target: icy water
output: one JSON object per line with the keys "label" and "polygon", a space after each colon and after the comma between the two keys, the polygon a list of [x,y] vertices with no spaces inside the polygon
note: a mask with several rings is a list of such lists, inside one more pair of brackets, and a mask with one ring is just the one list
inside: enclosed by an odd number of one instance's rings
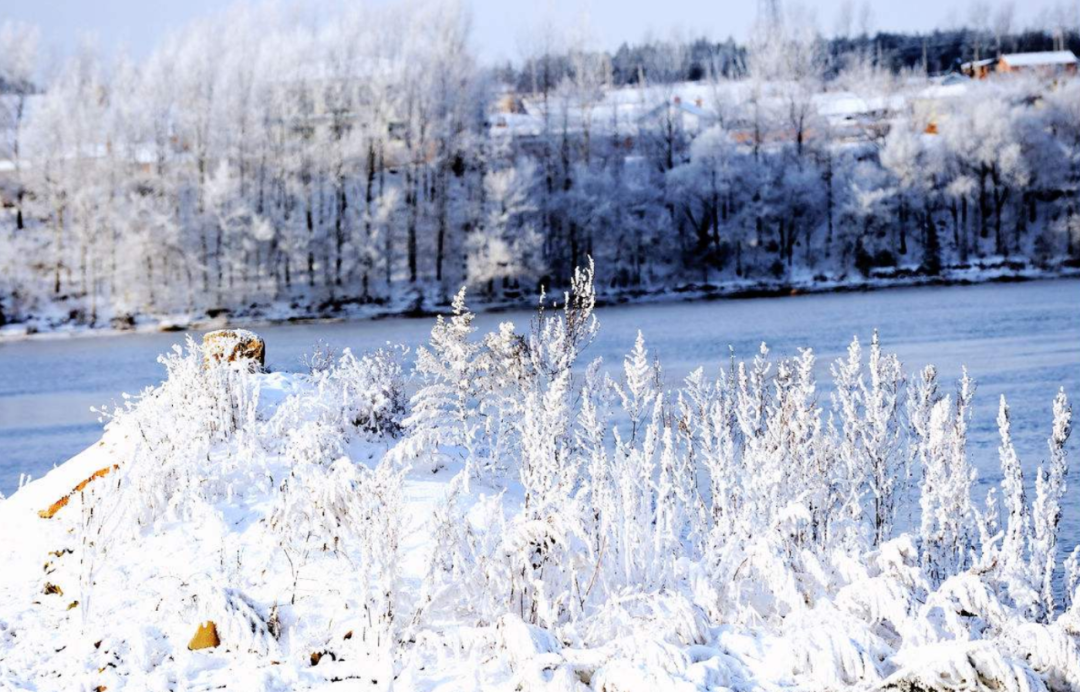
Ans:
{"label": "icy water", "polygon": [[[853,334],[866,342],[876,326],[887,349],[898,352],[908,373],[934,362],[946,384],[958,378],[965,364],[978,383],[971,452],[980,476],[979,502],[988,483],[999,480],[995,418],[999,395],[1006,394],[1012,407],[1014,439],[1030,482],[1035,467],[1045,459],[1053,396],[1061,386],[1073,397],[1080,418],[1080,280],[901,289],[864,293],[601,308],[601,336],[587,351],[588,358],[601,357],[610,368],[618,367],[640,328],[651,352],[659,356],[671,386],[699,365],[712,371],[726,364],[730,345],[740,358],[751,358],[762,340],[778,355],[793,355],[799,347],[812,347],[818,355],[823,401],[829,388],[828,364],[843,353]],[[89,407],[113,403],[123,391],[133,393],[162,378],[156,356],[184,338],[180,333],[26,341],[0,345],[0,492],[11,494],[23,472],[37,478],[95,441],[102,427]],[[403,318],[377,321],[264,327],[258,330],[267,340],[269,367],[281,370],[298,369],[300,358],[317,339],[359,352],[392,342],[415,346],[425,341],[432,320]],[[1070,443],[1073,474],[1065,509],[1066,547],[1080,538],[1080,435],[1076,433]],[[482,315],[476,322],[485,331],[508,319],[526,330],[529,312]]]}

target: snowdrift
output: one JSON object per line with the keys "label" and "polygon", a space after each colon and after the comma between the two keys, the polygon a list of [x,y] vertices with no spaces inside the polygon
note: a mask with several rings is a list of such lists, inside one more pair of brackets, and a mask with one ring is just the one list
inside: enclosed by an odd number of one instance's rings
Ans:
{"label": "snowdrift", "polygon": [[[1056,544],[1071,413],[1063,394],[1056,401],[1048,453],[1030,502],[1010,439],[1007,403],[999,416],[1004,483],[983,502],[976,502],[964,444],[974,385],[966,376],[954,394],[942,393],[932,367],[911,375],[873,339],[867,355],[857,341],[833,368],[836,389],[829,415],[816,398],[812,353],[774,362],[765,347],[750,361],[697,371],[671,391],[641,338],[616,380],[580,357],[597,329],[591,273],[585,271],[556,308],[545,301],[526,334],[509,324],[479,339],[461,293],[415,358],[415,373],[406,376],[402,348],[362,355],[316,350],[303,373],[266,373],[246,362],[207,359],[194,342],[162,357],[167,379],[111,411],[102,441],[0,503],[0,688],[45,690],[304,689],[492,690],[1080,690],[1080,612],[1078,554]],[[910,508],[921,518],[908,534],[897,531],[898,517]]]}

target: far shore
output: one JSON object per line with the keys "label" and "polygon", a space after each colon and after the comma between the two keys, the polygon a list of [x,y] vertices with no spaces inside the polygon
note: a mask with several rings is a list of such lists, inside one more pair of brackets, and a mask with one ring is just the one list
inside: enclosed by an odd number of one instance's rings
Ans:
{"label": "far shore", "polygon": [[[860,292],[931,286],[940,287],[1079,278],[1080,265],[1045,268],[999,260],[964,266],[945,267],[939,275],[928,275],[915,268],[900,268],[872,273],[869,277],[831,279],[819,276],[798,280],[742,280],[707,283],[687,283],[675,288],[643,289],[613,289],[597,296],[597,306],[650,305],[732,299],[755,299],[817,294]],[[225,311],[215,315],[181,316],[140,316],[126,320],[122,326],[104,322],[98,326],[63,320],[52,322],[37,320],[10,323],[0,328],[0,343],[30,340],[43,340],[211,330],[232,327],[254,328],[290,324],[320,324],[389,319],[427,318],[448,312],[448,301],[415,301],[411,304],[370,303],[342,300],[321,312],[316,309],[267,306],[232,314]],[[475,294],[469,305],[476,313],[496,313],[529,308],[539,296],[528,294],[491,300]],[[562,294],[551,292],[547,297],[555,303]]]}

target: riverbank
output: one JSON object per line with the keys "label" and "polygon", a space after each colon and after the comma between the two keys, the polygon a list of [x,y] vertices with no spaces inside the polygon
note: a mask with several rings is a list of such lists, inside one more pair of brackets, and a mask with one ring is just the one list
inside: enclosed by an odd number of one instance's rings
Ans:
{"label": "riverbank", "polygon": [[[240,311],[214,310],[208,314],[126,315],[90,324],[58,312],[0,326],[0,342],[30,339],[47,339],[212,330],[230,327],[254,328],[286,324],[329,324],[339,322],[396,318],[426,318],[447,312],[449,305],[437,289],[425,291],[416,288],[411,294],[380,302],[364,302],[352,300],[324,301],[317,305],[281,304],[254,306]],[[1080,264],[1062,263],[1047,267],[1038,267],[1026,262],[991,258],[968,264],[947,266],[938,275],[929,275],[912,266],[875,269],[867,277],[835,277],[807,272],[792,279],[764,280],[729,280],[717,282],[687,282],[676,287],[644,288],[612,288],[598,293],[597,306],[678,303],[730,299],[770,298],[794,295],[860,292],[927,286],[956,286],[1080,277]],[[470,296],[470,304],[477,313],[495,313],[519,309],[537,298],[517,293],[491,301],[478,293]]]}

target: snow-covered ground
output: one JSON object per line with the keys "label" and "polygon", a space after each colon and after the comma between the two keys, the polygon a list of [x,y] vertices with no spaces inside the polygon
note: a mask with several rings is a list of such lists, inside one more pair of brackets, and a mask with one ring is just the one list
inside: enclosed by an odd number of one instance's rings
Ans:
{"label": "snow-covered ground", "polygon": [[[290,689],[511,690],[897,689],[1068,690],[1080,687],[1080,566],[1052,508],[1062,503],[1063,439],[1069,420],[1065,398],[1039,403],[1040,483],[1026,498],[1008,437],[1002,439],[1000,504],[983,506],[984,489],[971,486],[970,384],[953,391],[953,362],[982,340],[1014,345],[1011,354],[984,353],[1007,384],[1075,358],[1076,313],[1057,314],[1061,304],[1075,304],[1076,282],[1004,288],[924,292],[883,332],[884,352],[867,336],[862,349],[843,350],[851,323],[873,309],[903,312],[900,292],[885,306],[866,295],[790,300],[796,308],[766,319],[760,300],[730,304],[723,318],[746,366],[727,371],[714,340],[697,341],[709,317],[694,306],[606,311],[600,316],[613,341],[596,340],[587,282],[582,282],[570,309],[548,311],[518,333],[462,315],[435,325],[407,394],[400,350],[311,358],[302,372],[248,373],[246,366],[205,365],[197,345],[166,354],[167,380],[116,410],[101,441],[0,503],[0,688],[45,690]],[[940,353],[943,367],[915,375],[905,408],[900,365],[889,353],[895,335],[914,356]],[[816,340],[837,339],[817,363],[794,348],[814,324]],[[1044,299],[1034,314],[1002,299],[1006,290]],[[1028,434],[1019,422],[1028,402],[1011,397],[1013,438]],[[651,328],[664,319],[684,326],[647,346]],[[269,353],[286,356],[284,331],[266,331]],[[781,357],[754,358],[761,337],[773,340]],[[822,365],[835,367],[835,389],[814,384]],[[953,319],[974,304],[982,305],[982,324]],[[637,318],[647,337],[621,343]],[[830,390],[837,397],[830,419],[818,403]],[[690,371],[689,362],[707,352],[707,371]],[[909,510],[917,516],[910,533],[901,528]],[[653,356],[672,365],[659,378]],[[582,370],[599,354],[607,364]]]}

